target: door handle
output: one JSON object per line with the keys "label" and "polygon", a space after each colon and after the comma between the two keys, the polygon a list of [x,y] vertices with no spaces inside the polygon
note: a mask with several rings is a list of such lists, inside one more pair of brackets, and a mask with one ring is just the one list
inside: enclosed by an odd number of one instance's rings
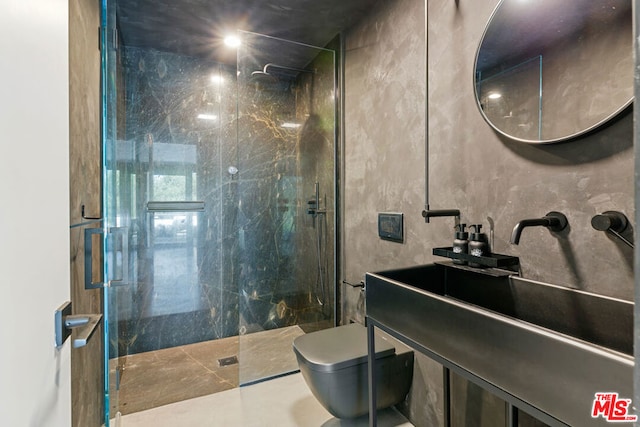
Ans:
{"label": "door handle", "polygon": [[[103,287],[103,281],[93,282],[93,235],[99,235],[104,236],[102,228],[88,228],[84,230],[84,275],[85,289],[95,289]],[[100,250],[102,250],[102,245],[101,243]]]}
{"label": "door handle", "polygon": [[[111,258],[111,261],[108,266],[108,276],[107,285],[111,287],[116,286],[123,286],[128,284],[129,280],[129,267],[128,232],[128,227],[109,227],[109,232],[107,248]],[[119,276],[116,276],[117,267],[119,267],[120,272]]]}
{"label": "door handle", "polygon": [[[108,269],[107,276],[114,278],[107,281],[107,286],[122,286],[128,284],[129,280],[128,245],[128,227],[112,227],[108,229],[107,240],[107,250],[110,261],[107,265]],[[98,235],[102,236],[100,247],[101,252],[103,249],[104,230],[100,228],[85,229],[84,243],[85,247],[84,275],[85,277],[85,289],[95,289],[104,287],[105,283],[104,279],[101,274],[101,281],[93,282],[93,249],[94,245],[93,240],[93,235]],[[116,274],[118,269],[120,273],[118,277]],[[102,259],[100,263],[102,266]]]}
{"label": "door handle", "polygon": [[73,329],[79,328],[78,333],[72,342],[73,348],[78,348],[86,346],[96,329],[102,319],[102,314],[83,314],[71,315],[72,309],[72,303],[68,300],[56,310],[54,315],[55,329],[55,343],[56,347],[61,347],[66,340],[70,335]]}

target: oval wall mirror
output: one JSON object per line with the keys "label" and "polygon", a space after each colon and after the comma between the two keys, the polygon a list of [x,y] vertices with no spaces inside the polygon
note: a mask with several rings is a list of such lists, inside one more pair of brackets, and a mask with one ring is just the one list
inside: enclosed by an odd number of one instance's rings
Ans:
{"label": "oval wall mirror", "polygon": [[486,28],[477,52],[475,63],[475,92],[478,105],[484,118],[496,131],[515,140],[532,143],[550,143],[568,140],[593,130],[625,109],[633,100],[633,54],[632,1],[626,0],[502,0],[496,8]]}

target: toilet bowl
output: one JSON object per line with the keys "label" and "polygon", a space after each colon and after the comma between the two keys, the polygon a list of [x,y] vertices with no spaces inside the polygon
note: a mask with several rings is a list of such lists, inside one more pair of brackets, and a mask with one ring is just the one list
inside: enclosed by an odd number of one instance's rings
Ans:
{"label": "toilet bowl", "polygon": [[[368,413],[368,363],[367,328],[359,324],[352,324],[310,333],[294,339],[293,348],[303,377],[316,399],[336,418],[354,418]],[[412,351],[398,345],[398,350],[381,334],[376,333],[376,360],[377,408],[382,409],[396,404],[402,401],[408,392],[412,381],[414,356]]]}

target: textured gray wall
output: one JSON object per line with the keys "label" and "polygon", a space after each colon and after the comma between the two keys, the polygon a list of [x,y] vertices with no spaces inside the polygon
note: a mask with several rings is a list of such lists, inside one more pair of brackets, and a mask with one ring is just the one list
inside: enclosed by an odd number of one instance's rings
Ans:
{"label": "textured gray wall", "polygon": [[[559,3],[553,0],[541,0],[527,4],[517,0],[503,2],[492,19],[491,31],[487,31],[480,54],[482,63],[487,64],[481,72],[483,89],[501,92],[502,98],[494,100],[483,99],[487,114],[498,128],[519,138],[548,140],[564,138],[592,127],[629,102],[632,96],[633,57],[629,54],[633,44],[631,10],[632,4],[625,0],[598,1],[588,0],[575,0]],[[541,102],[541,138],[538,137],[537,119],[539,102]],[[527,41],[537,29],[538,35],[531,47]],[[490,61],[490,57],[502,61],[497,66]],[[496,40],[506,40],[505,45]]]}
{"label": "textured gray wall", "polygon": [[[485,25],[498,1],[433,0],[429,1],[429,80],[430,208],[460,208],[465,223],[488,223],[487,216],[495,221],[495,252],[520,256],[523,277],[631,300],[633,296],[632,250],[590,227],[591,216],[607,210],[620,210],[633,219],[633,175],[632,116],[627,112],[612,124],[574,142],[544,146],[523,145],[500,137],[484,122],[476,106],[473,90],[474,56]],[[419,214],[424,206],[424,117],[425,87],[424,0],[383,1],[371,15],[347,34],[345,62],[345,148],[344,277],[352,283],[361,280],[366,272],[425,263],[434,260],[431,248],[451,245],[453,219],[437,218],[426,225]],[[441,374],[437,366],[420,356],[414,388],[404,409],[416,425],[441,425]],[[525,229],[519,247],[508,244],[512,228],[520,219],[539,217],[554,209],[567,214],[570,228],[556,236],[541,228]],[[380,240],[377,235],[377,212],[398,211],[405,213],[405,242],[401,244]],[[359,291],[344,287],[343,320],[363,321],[363,297]],[[487,401],[486,408],[496,406],[485,392],[475,398]]]}

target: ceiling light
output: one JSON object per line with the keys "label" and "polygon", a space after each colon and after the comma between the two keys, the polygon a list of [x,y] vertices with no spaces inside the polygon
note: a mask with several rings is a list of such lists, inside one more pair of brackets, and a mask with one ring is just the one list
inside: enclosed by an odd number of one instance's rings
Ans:
{"label": "ceiling light", "polygon": [[234,35],[229,35],[224,38],[224,41],[225,45],[230,46],[228,47],[236,48],[240,46],[241,42],[240,38],[238,36]]}
{"label": "ceiling light", "polygon": [[502,97],[503,96],[499,93],[493,92],[495,93],[490,93],[488,96],[489,99],[498,99]]}
{"label": "ceiling light", "polygon": [[224,78],[219,74],[215,74],[211,76],[211,81],[216,84],[221,84],[224,82]]}

